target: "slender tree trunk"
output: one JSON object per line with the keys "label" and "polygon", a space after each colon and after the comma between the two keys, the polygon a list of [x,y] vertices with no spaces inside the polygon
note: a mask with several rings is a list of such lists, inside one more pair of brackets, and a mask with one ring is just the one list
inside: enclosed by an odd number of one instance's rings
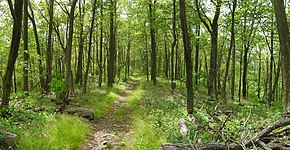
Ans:
{"label": "slender tree trunk", "polygon": [[278,64],[275,76],[273,88],[273,94],[274,94],[273,98],[279,99],[277,98],[278,92],[278,84],[280,83],[278,83],[280,75],[281,65],[281,60],[280,51],[279,54]]}
{"label": "slender tree trunk", "polygon": [[110,14],[110,39],[109,54],[107,70],[108,76],[108,85],[109,87],[113,87],[114,74],[115,66],[114,68],[115,64],[114,66],[115,49],[113,48],[115,48],[114,44],[115,46],[114,27],[114,4],[113,0],[110,0],[111,7]]}
{"label": "slender tree trunk", "polygon": [[179,0],[180,10],[180,17],[182,33],[184,49],[184,57],[186,65],[186,79],[187,97],[187,110],[188,114],[192,114],[193,112],[193,93],[192,68],[192,60],[191,56],[192,50],[190,44],[190,38],[188,34],[188,29],[187,25],[186,12],[185,0]]}
{"label": "slender tree trunk", "polygon": [[176,77],[175,75],[176,73],[174,69],[174,55],[176,43],[177,42],[176,35],[176,0],[173,0],[173,19],[172,17],[173,21],[172,27],[173,31],[173,41],[171,47],[171,86],[172,90],[175,90],[176,88],[176,80],[175,82]]}
{"label": "slender tree trunk", "polygon": [[[8,0],[9,7],[12,15],[13,17],[13,22],[12,37],[8,61],[4,77],[3,86],[3,91],[1,107],[3,109],[8,109],[9,105],[9,97],[11,92],[12,82],[12,78],[13,72],[15,69],[15,64],[18,54],[19,46],[21,37],[22,19],[23,0],[15,0],[14,4],[14,8],[11,0]],[[6,112],[4,112],[3,116],[6,116]]]}
{"label": "slender tree trunk", "polygon": [[71,5],[71,9],[69,15],[69,26],[68,39],[66,49],[65,58],[66,70],[67,94],[70,95],[73,91],[73,76],[71,66],[72,48],[73,36],[74,28],[73,30],[74,24],[74,14],[75,8],[77,1],[78,0],[73,0]]}
{"label": "slender tree trunk", "polygon": [[157,58],[156,45],[155,32],[156,34],[155,19],[155,9],[153,8],[156,2],[156,0],[152,3],[152,0],[150,0],[149,5],[149,10],[150,26],[151,43],[151,80],[153,81],[153,85],[156,85],[156,68]]}
{"label": "slender tree trunk", "polygon": [[41,50],[38,34],[37,27],[35,21],[34,12],[33,14],[33,9],[32,9],[30,4],[30,7],[31,15],[29,15],[29,17],[32,23],[33,27],[34,34],[36,46],[37,53],[39,57],[38,60],[39,64],[38,65],[39,69],[39,73],[40,83],[42,90],[45,90],[45,82],[43,73],[43,69],[41,55],[42,57]]}
{"label": "slender tree trunk", "polygon": [[94,26],[95,17],[96,7],[96,1],[98,0],[94,0],[93,3],[92,17],[90,29],[89,36],[88,51],[88,55],[86,69],[84,80],[84,88],[83,90],[85,94],[87,91],[87,83],[90,66],[91,58],[92,41]]}
{"label": "slender tree trunk", "polygon": [[257,95],[258,99],[261,99],[260,92],[261,94],[261,69],[262,65],[261,62],[262,64],[261,59],[261,48],[259,48],[259,59],[258,74],[258,88],[257,93],[258,91]]}
{"label": "slender tree trunk", "polygon": [[83,71],[82,73],[83,67],[82,67],[83,65],[83,53],[84,43],[84,39],[83,35],[84,31],[83,27],[84,25],[84,14],[85,8],[84,4],[82,7],[82,3],[81,0],[79,2],[79,7],[80,23],[80,31],[79,44],[78,55],[77,68],[76,79],[76,83],[82,85],[82,79]]}
{"label": "slender tree trunk", "polygon": [[269,90],[268,95],[269,93],[268,98],[268,104],[270,104],[273,100],[273,90],[272,92],[273,88],[273,71],[274,55],[273,51],[274,47],[274,32],[272,27],[271,32],[270,46],[269,51],[270,49],[270,66],[269,70],[270,68],[269,77],[269,88],[268,88]]}
{"label": "slender tree trunk", "polygon": [[148,82],[149,80],[149,61],[148,46],[148,38],[147,33],[145,33],[146,35],[145,49],[146,53],[146,76]]}
{"label": "slender tree trunk", "polygon": [[23,70],[23,90],[26,92],[28,92],[29,88],[29,80],[28,76],[29,72],[29,65],[28,59],[29,61],[28,46],[28,0],[24,0],[24,5],[23,26],[23,41],[24,55],[23,59],[24,63]]}
{"label": "slender tree trunk", "polygon": [[47,48],[46,59],[46,80],[45,85],[46,83],[45,89],[47,93],[50,89],[50,87],[49,85],[52,79],[52,42],[53,26],[53,11],[54,7],[53,9],[54,0],[50,0],[48,1],[49,3],[49,25],[47,41],[47,45],[46,50]]}
{"label": "slender tree trunk", "polygon": [[[126,58],[126,70],[125,71],[129,78],[130,74],[130,55],[131,51],[130,53],[131,49],[131,41],[130,36],[129,34],[128,44],[127,51],[126,55],[127,53]],[[125,76],[125,82],[127,78]]]}
{"label": "slender tree trunk", "polygon": [[103,69],[103,0],[101,0],[101,7],[100,12],[101,16],[99,17],[101,17],[100,26],[100,52],[99,56],[100,54],[99,65],[98,63],[99,69],[99,87],[103,86],[102,85]]}
{"label": "slender tree trunk", "polygon": [[282,0],[273,0],[275,11],[276,20],[277,24],[280,42],[281,51],[282,61],[283,78],[284,94],[284,113],[285,113],[289,114],[290,110],[290,60],[289,62],[290,56],[290,45],[289,32],[289,28],[287,20],[287,18],[285,10],[284,1]]}
{"label": "slender tree trunk", "polygon": [[[230,63],[230,59],[231,55],[235,49],[235,13],[237,2],[237,0],[234,0],[233,3],[233,8],[231,14],[231,20],[232,18],[231,25],[231,38],[230,45],[228,53],[227,63],[226,64],[226,68],[223,84],[223,96],[225,100],[226,94],[226,84],[227,86],[226,82],[228,77],[228,72]],[[236,66],[232,65],[232,69]],[[236,82],[232,81],[232,84],[236,84],[234,83]],[[234,93],[234,89],[230,92]],[[235,64],[234,61],[235,61],[233,58],[233,64]],[[232,79],[233,80],[234,77],[235,79],[235,76],[233,76]],[[235,94],[232,94],[232,98],[233,96]],[[234,73],[235,75],[235,72],[231,72]],[[234,87],[233,85],[232,87]]]}
{"label": "slender tree trunk", "polygon": [[198,68],[199,70],[199,57],[200,41],[200,24],[198,21],[198,24],[196,26],[196,35],[199,37],[196,39],[196,43],[195,47],[196,51],[195,56],[195,86],[198,87],[199,81]]}
{"label": "slender tree trunk", "polygon": [[165,76],[167,80],[169,77],[169,63],[170,63],[169,59],[170,55],[168,53],[167,45],[166,36],[168,35],[165,35],[164,40],[164,45],[165,59],[165,67],[164,72],[165,70]]}

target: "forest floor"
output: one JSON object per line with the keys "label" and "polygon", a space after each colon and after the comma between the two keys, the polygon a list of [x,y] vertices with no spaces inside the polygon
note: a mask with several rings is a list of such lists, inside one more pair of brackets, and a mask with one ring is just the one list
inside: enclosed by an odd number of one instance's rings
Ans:
{"label": "forest floor", "polygon": [[134,92],[135,90],[139,85],[139,80],[137,79],[132,79],[128,84],[128,85],[124,91],[120,93],[119,97],[117,99],[112,105],[109,111],[105,117],[96,118],[91,124],[92,133],[89,136],[88,142],[84,144],[81,148],[81,150],[96,150],[111,149],[115,150],[124,149],[125,145],[124,140],[126,137],[130,136],[131,132],[130,131],[131,119],[132,111],[129,109],[127,109],[126,101],[128,96]]}

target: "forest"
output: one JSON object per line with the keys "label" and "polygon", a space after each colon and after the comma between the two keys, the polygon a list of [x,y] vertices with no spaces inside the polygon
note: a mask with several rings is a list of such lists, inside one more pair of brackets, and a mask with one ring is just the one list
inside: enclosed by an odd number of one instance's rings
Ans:
{"label": "forest", "polygon": [[290,149],[290,36],[288,19],[290,20],[290,3],[285,0],[161,0],[0,0],[0,150],[36,150],[40,149],[45,150],[103,150],[108,149],[143,150],[192,150],[244,150],[248,149],[279,150]]}

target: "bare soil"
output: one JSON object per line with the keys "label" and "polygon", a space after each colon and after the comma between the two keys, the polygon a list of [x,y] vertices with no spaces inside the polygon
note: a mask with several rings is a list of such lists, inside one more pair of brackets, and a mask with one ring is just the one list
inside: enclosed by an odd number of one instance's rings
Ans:
{"label": "bare soil", "polygon": [[139,83],[138,79],[133,79],[133,80],[129,82],[127,87],[120,95],[117,99],[112,105],[108,113],[105,117],[101,118],[97,118],[91,123],[91,127],[93,131],[89,136],[87,143],[84,144],[81,148],[81,150],[104,150],[108,149],[113,150],[117,150],[124,149],[125,145],[123,141],[123,139],[127,137],[131,134],[130,130],[131,120],[131,113],[132,113],[130,109],[127,109],[126,103],[126,99],[130,93],[134,92],[134,90],[138,87]]}

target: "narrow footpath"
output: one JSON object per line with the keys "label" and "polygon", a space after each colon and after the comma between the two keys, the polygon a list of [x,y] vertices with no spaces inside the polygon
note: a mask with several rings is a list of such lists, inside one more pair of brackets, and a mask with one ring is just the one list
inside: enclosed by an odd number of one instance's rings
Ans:
{"label": "narrow footpath", "polygon": [[132,133],[130,133],[131,115],[132,113],[130,109],[125,109],[127,108],[126,103],[126,98],[127,98],[129,94],[133,93],[138,86],[139,84],[139,80],[135,79],[134,79],[129,82],[127,87],[120,95],[117,99],[112,105],[108,113],[105,117],[95,119],[93,123],[91,123],[92,132],[89,136],[88,142],[81,147],[81,150],[106,150],[104,149],[117,150],[124,149],[125,145],[126,144],[122,141]]}

